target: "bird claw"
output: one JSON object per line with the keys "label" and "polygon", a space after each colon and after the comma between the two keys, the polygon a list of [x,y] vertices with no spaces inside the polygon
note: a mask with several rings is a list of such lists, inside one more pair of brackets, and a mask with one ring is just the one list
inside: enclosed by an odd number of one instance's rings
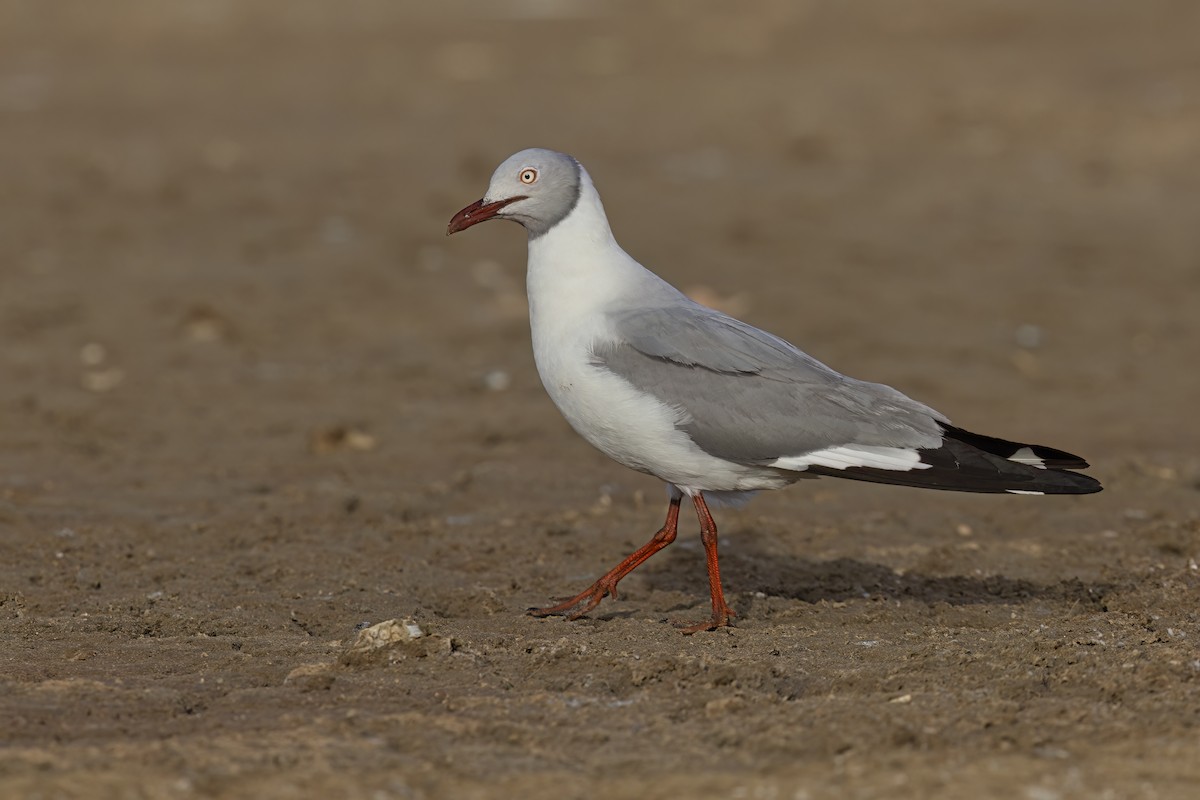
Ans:
{"label": "bird claw", "polygon": [[[578,595],[568,598],[555,598],[562,601],[556,605],[545,607],[532,607],[527,609],[528,615],[540,618],[559,615],[566,617],[570,622],[580,619],[596,607],[607,594],[615,597],[614,587],[608,587],[596,584]],[[572,610],[581,605],[582,609]]]}
{"label": "bird claw", "polygon": [[558,605],[545,607],[530,607],[526,609],[527,615],[540,618],[559,615],[566,616],[569,609],[573,607],[573,604],[562,607]]}
{"label": "bird claw", "polygon": [[738,615],[726,605],[721,612],[716,612],[707,620],[695,623],[679,622],[673,621],[672,625],[678,629],[685,635],[690,635],[703,631],[712,631],[722,627],[732,627],[731,618]]}

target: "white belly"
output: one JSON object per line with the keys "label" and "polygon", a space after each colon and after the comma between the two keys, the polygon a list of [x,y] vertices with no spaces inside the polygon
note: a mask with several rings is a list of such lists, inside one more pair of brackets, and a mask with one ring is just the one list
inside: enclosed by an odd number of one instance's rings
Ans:
{"label": "white belly", "polygon": [[590,342],[576,340],[569,342],[542,335],[535,329],[535,360],[546,391],[568,422],[583,438],[617,462],[635,470],[656,476],[690,494],[702,491],[744,491],[778,488],[790,482],[773,471],[744,466],[713,457],[697,447],[679,426],[689,420],[684,410],[670,407],[610,372],[591,363]]}
{"label": "white belly", "polygon": [[592,362],[592,347],[614,341],[614,333],[609,329],[605,308],[644,300],[651,294],[676,295],[676,291],[628,257],[611,238],[597,197],[590,218],[584,206],[545,235],[530,241],[528,272],[531,329],[536,365],[545,388],[570,425],[591,444],[622,465],[659,477],[690,495],[703,491],[739,492],[778,488],[790,482],[781,471],[740,465],[711,456],[700,449],[680,427],[688,421],[686,411],[668,406]]}

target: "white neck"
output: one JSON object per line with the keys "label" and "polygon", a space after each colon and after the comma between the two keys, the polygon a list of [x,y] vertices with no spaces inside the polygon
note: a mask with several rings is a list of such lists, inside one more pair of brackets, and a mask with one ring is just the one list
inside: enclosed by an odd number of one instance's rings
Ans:
{"label": "white neck", "polygon": [[581,194],[576,205],[568,215],[544,234],[529,240],[527,281],[532,323],[536,328],[540,319],[553,305],[556,309],[553,316],[561,316],[568,309],[575,315],[600,312],[618,299],[651,295],[675,290],[624,252],[613,236],[600,198],[587,172],[581,172]]}
{"label": "white neck", "polygon": [[561,255],[568,251],[584,256],[605,251],[621,251],[613,235],[599,195],[586,172],[581,171],[581,184],[579,198],[570,213],[545,233],[529,239],[529,257],[531,265],[544,254],[553,253]]}

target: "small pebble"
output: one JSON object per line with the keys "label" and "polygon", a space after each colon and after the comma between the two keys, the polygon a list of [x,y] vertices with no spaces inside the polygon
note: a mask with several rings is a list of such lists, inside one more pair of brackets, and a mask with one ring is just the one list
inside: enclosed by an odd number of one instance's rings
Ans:
{"label": "small pebble", "polygon": [[90,342],[82,346],[80,353],[80,360],[83,365],[91,367],[98,366],[104,362],[107,357],[107,350],[102,344],[94,342]]}
{"label": "small pebble", "polygon": [[117,387],[124,380],[125,374],[121,369],[112,368],[101,370],[89,370],[81,375],[81,385],[88,391],[99,393],[107,392]]}
{"label": "small pebble", "polygon": [[1026,323],[1017,327],[1014,335],[1016,343],[1022,348],[1030,350],[1040,348],[1044,341],[1044,337],[1043,330],[1037,325]]}
{"label": "small pebble", "polygon": [[498,392],[507,390],[511,385],[512,382],[510,374],[506,371],[501,369],[494,369],[485,374],[483,380],[484,386],[490,391]]}

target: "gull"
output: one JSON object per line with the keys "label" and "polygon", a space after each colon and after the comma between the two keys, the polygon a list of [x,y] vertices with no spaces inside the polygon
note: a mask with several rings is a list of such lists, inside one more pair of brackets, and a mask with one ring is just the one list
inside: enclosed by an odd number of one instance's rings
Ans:
{"label": "gull", "polygon": [[574,621],[594,609],[606,595],[616,598],[619,581],[676,538],[681,501],[689,497],[698,517],[709,579],[711,616],[682,628],[685,634],[727,626],[735,615],[725,600],[719,572],[717,527],[706,501],[736,505],[758,491],[778,489],[805,478],[834,477],[939,490],[1026,495],[1093,493],[1102,490],[1098,480],[1069,470],[1089,467],[1085,459],[1060,450],[973,433],[951,424],[946,416],[890,387],[844,376],[780,338],[694,301],[633,259],[616,242],[592,179],[575,157],[538,147],[513,154],[495,170],[484,197],[453,215],[447,236],[493,218],[521,223],[528,235],[527,284],[534,359],[545,389],[570,426],[592,445],[622,465],[665,481],[670,499],[664,525],[645,544],[579,594],[548,607],[528,609],[533,616],[565,615]]}

